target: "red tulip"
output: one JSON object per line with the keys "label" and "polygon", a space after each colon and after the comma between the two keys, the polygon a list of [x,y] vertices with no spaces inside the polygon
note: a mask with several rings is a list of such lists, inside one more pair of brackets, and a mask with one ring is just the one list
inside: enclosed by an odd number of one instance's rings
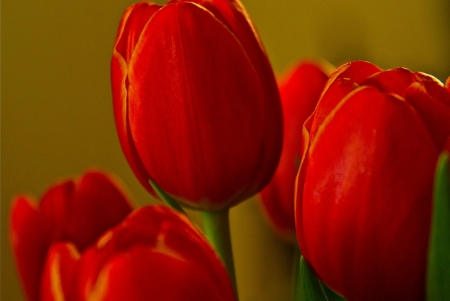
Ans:
{"label": "red tulip", "polygon": [[164,206],[147,206],[133,212],[122,223],[106,232],[98,241],[80,254],[71,242],[64,242],[53,244],[48,254],[42,280],[42,300],[77,300],[116,301],[161,300],[171,301],[182,300],[236,300],[226,270],[214,251],[186,217]]}
{"label": "red tulip", "polygon": [[295,180],[302,154],[302,142],[297,138],[302,136],[303,123],[312,114],[331,70],[331,66],[312,61],[303,61],[297,65],[293,71],[285,78],[280,82],[279,87],[281,97],[284,120],[283,146],[280,161],[276,171],[270,183],[261,191],[260,198],[263,209],[271,224],[277,233],[283,238],[288,241],[295,241],[294,196],[295,184]]}
{"label": "red tulip", "polygon": [[110,177],[103,173],[94,171],[89,171],[76,180],[67,180],[54,184],[45,194],[37,206],[29,196],[20,196],[15,199],[12,207],[10,225],[12,249],[25,293],[29,301],[40,301],[40,285],[45,261],[50,247],[59,242],[70,242],[74,251],[81,252],[91,245],[108,229],[118,224],[131,210],[130,204],[120,188]]}
{"label": "red tulip", "polygon": [[376,66],[365,62],[353,62],[342,66],[330,76],[313,116],[305,123],[304,140],[308,143],[298,176],[296,203],[296,222],[299,245],[304,256],[324,282],[349,300],[425,300],[425,279],[430,223],[433,178],[437,157],[450,133],[450,93],[439,81],[429,75],[400,68],[383,71]]}
{"label": "red tulip", "polygon": [[272,71],[260,40],[242,5],[236,0],[219,0],[207,1],[197,0],[192,2],[182,1],[172,1],[163,7],[149,3],[140,3],[130,6],[123,15],[115,42],[112,61],[112,83],[115,120],[122,149],[132,169],[142,184],[150,191],[148,180],[153,180],[167,193],[185,205],[206,210],[220,210],[236,204],[261,190],[270,180],[276,168],[281,150],[282,132],[282,115],[278,92]]}

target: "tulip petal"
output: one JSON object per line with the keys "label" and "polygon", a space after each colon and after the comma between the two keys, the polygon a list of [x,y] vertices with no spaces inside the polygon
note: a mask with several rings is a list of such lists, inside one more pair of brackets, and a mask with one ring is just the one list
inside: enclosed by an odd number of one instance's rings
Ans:
{"label": "tulip petal", "polygon": [[29,301],[39,301],[39,285],[46,255],[47,250],[50,244],[51,234],[51,228],[44,215],[37,209],[35,204],[27,197],[17,197],[12,204],[10,226],[10,236],[11,244],[17,267],[26,296]]}
{"label": "tulip petal", "polygon": [[[298,172],[298,176],[297,183],[302,183],[305,175],[306,167],[308,164],[308,158],[307,154],[309,150],[310,140],[315,136],[317,131],[324,121],[332,112],[341,101],[352,91],[357,88],[357,84],[347,78],[338,78],[329,85],[325,92],[323,92],[314,112],[305,122],[302,131],[302,158]],[[300,202],[303,195],[302,189],[303,189],[302,185],[296,185],[296,192],[295,194],[296,202]],[[301,207],[295,210],[302,211]],[[299,239],[300,235],[297,235],[297,239]],[[303,243],[299,242],[300,246]]]}
{"label": "tulip petal", "polygon": [[47,259],[42,277],[41,288],[41,301],[72,301],[79,300],[81,299],[77,296],[79,292],[76,291],[76,281],[73,280],[77,278],[78,260],[80,256],[73,244],[67,243],[53,244],[48,253]]}
{"label": "tulip petal", "polygon": [[[111,62],[111,76],[113,103],[113,109],[115,122],[121,148],[127,161],[136,177],[145,189],[154,196],[157,196],[148,182],[150,177],[144,167],[140,159],[133,142],[129,126],[127,107],[128,101],[128,94],[127,90],[128,86],[128,69],[126,59],[115,47],[113,51],[113,54]],[[128,17],[132,10],[133,6],[127,9],[123,16],[116,40],[116,44],[118,42],[123,32]]]}
{"label": "tulip petal", "polygon": [[215,287],[205,272],[202,268],[187,261],[175,259],[168,255],[144,246],[136,246],[126,253],[115,256],[105,267],[101,272],[98,280],[94,285],[93,289],[87,296],[87,300],[115,301],[130,300],[136,301],[157,300],[177,301],[178,300],[233,300],[232,295],[225,295],[219,287]]}
{"label": "tulip petal", "polygon": [[126,197],[120,189],[118,184],[113,181],[103,173],[91,171],[85,174],[77,181],[67,181],[54,186],[45,193],[40,204],[40,209],[52,225],[54,234],[54,239],[71,241],[76,245],[77,249],[81,252],[88,246],[94,243],[105,231],[121,222],[132,209]]}
{"label": "tulip petal", "polygon": [[360,84],[363,85],[368,85],[377,87],[380,91],[385,92],[389,92],[394,93],[402,97],[405,97],[405,92],[408,87],[415,81],[414,73],[409,70],[405,68],[396,68],[384,71],[375,74],[369,77]]}
{"label": "tulip petal", "polygon": [[116,38],[111,64],[111,76],[113,100],[114,114],[115,121],[121,147],[127,161],[136,177],[144,188],[155,197],[158,197],[148,182],[150,178],[142,163],[136,150],[131,135],[129,127],[127,107],[128,99],[127,93],[128,85],[128,64],[135,46],[144,27],[150,18],[161,6],[150,3],[142,2],[128,7],[124,13],[121,20]]}
{"label": "tulip petal", "polygon": [[[138,232],[142,231],[142,236],[135,236],[133,237],[141,242],[146,240],[150,243],[154,244],[163,249],[172,253],[186,261],[195,263],[199,266],[203,267],[208,271],[210,280],[214,282],[217,287],[226,287],[230,284],[227,276],[217,254],[213,251],[209,244],[197,230],[192,226],[190,221],[185,215],[177,213],[170,209],[164,206],[154,206],[150,207],[145,207],[137,211],[125,221],[125,227],[129,227]],[[157,237],[157,241],[148,239],[152,237]],[[160,232],[155,234],[155,229]],[[217,268],[218,264],[222,268]],[[130,241],[127,241],[131,246]],[[229,288],[232,291],[231,285]]]}
{"label": "tulip petal", "polygon": [[131,205],[127,197],[121,184],[110,175],[107,176],[103,173],[93,171],[83,175],[76,183],[76,192],[74,196],[73,202],[76,206],[72,205],[69,220],[73,220],[73,225],[66,222],[69,226],[66,230],[69,237],[80,237],[72,240],[80,245],[82,250],[85,248],[81,245],[87,246],[96,241],[105,231],[121,222],[132,210]]}
{"label": "tulip petal", "polygon": [[125,12],[119,29],[120,35],[117,36],[117,39],[115,44],[114,51],[117,51],[126,62],[128,64],[134,49],[140,37],[142,31],[144,27],[149,21],[155,12],[161,8],[161,6],[146,2],[142,2],[131,6],[127,8]]}
{"label": "tulip petal", "polygon": [[200,234],[190,223],[186,217],[164,206],[146,206],[134,212],[118,226],[107,233],[99,241],[96,247],[89,249],[83,256],[79,272],[80,278],[80,284],[79,291],[84,292],[86,300],[148,300],[150,296],[156,300],[235,300],[233,290],[224,267],[214,251]]}
{"label": "tulip petal", "polygon": [[280,155],[283,138],[280,134],[282,131],[282,109],[280,103],[280,97],[273,72],[262,43],[256,29],[246,11],[244,6],[238,1],[234,0],[195,0],[194,2],[206,8],[230,30],[241,44],[256,71],[261,83],[265,100],[264,123],[264,146],[262,160],[260,163],[260,170],[255,180],[256,186],[249,190],[245,198],[249,197],[263,188],[270,180],[277,166],[278,161],[273,158],[278,158]]}
{"label": "tulip petal", "polygon": [[368,77],[379,72],[383,70],[375,65],[371,63],[364,61],[353,61],[348,63],[344,64],[339,67],[331,74],[327,83],[324,88],[322,95],[326,93],[331,84],[338,79],[343,79],[348,78],[352,80],[355,84],[359,85]]}
{"label": "tulip petal", "polygon": [[354,81],[347,78],[338,78],[332,83],[328,86],[327,90],[321,97],[316,108],[313,116],[311,122],[311,128],[308,129],[312,138],[315,134],[318,129],[323,122],[331,113],[336,107],[340,101],[342,101],[345,97],[348,94],[352,91],[357,88],[357,84],[354,83]]}
{"label": "tulip petal", "polygon": [[439,150],[443,149],[447,139],[450,135],[450,105],[447,105],[430,96],[425,89],[420,83],[416,82],[409,87],[406,91],[406,99],[416,110],[423,121],[423,123],[427,128],[436,145]]}
{"label": "tulip petal", "polygon": [[[141,34],[150,38],[140,39],[133,54],[130,65],[129,113],[132,136],[142,161],[156,183],[165,191],[187,205],[196,206],[202,205],[204,209],[217,210],[228,206],[255,176],[260,161],[263,136],[264,101],[260,81],[244,50],[232,34],[206,10],[192,3],[167,4],[158,11]],[[219,161],[222,168],[218,170]]]}
{"label": "tulip petal", "polygon": [[436,78],[427,74],[420,72],[412,72],[405,68],[395,68],[374,74],[361,83],[361,85],[369,85],[377,87],[380,91],[394,93],[400,96],[405,97],[407,89],[414,83],[420,83],[424,88],[428,94],[447,105],[450,105],[450,94]]}
{"label": "tulip petal", "polygon": [[430,219],[431,189],[433,172],[438,152],[431,138],[420,119],[408,103],[391,95],[382,94],[376,88],[362,87],[349,94],[325,120],[313,138],[310,148],[303,193],[302,212],[308,212],[297,217],[297,226],[303,237],[302,253],[324,282],[350,300],[423,300],[424,296],[426,250]]}
{"label": "tulip petal", "polygon": [[439,80],[432,76],[421,72],[416,72],[414,73],[416,81],[422,84],[429,95],[448,106],[450,106],[450,91],[444,87],[444,86]]}

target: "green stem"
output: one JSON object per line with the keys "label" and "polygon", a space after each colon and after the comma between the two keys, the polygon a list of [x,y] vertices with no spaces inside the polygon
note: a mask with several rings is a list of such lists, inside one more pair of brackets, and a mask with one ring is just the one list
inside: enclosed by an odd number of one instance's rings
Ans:
{"label": "green stem", "polygon": [[214,247],[219,254],[224,263],[230,278],[237,299],[238,299],[237,288],[234,265],[231,243],[231,239],[229,223],[229,210],[228,208],[221,211],[211,212],[203,211],[201,213],[203,224],[204,233],[208,240]]}
{"label": "green stem", "polygon": [[170,207],[180,212],[185,214],[184,210],[181,207],[176,201],[163,190],[152,180],[149,180],[149,183],[155,191],[160,198]]}

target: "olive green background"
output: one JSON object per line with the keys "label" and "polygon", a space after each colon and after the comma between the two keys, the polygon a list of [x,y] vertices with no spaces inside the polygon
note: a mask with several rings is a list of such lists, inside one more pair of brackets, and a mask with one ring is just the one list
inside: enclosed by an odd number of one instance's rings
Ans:
{"label": "olive green background", "polygon": [[[109,66],[113,41],[122,12],[133,1],[79,0],[68,1],[54,0],[47,1],[3,0],[2,5],[1,180],[1,300],[24,300],[12,260],[8,238],[8,215],[12,198],[19,193],[26,193],[38,198],[52,182],[63,177],[78,175],[88,168],[95,167],[109,170],[122,178],[135,200],[136,206],[152,202],[133,176],[122,155],[115,132],[111,102]],[[322,58],[338,65],[349,60],[362,59],[371,61],[383,68],[401,66],[433,74],[444,81],[450,73],[450,0],[402,0],[398,1],[324,0],[286,1],[243,0],[259,31],[275,70],[279,75],[299,59],[309,57]],[[289,300],[292,249],[281,241],[268,229],[253,199],[232,209],[231,218],[238,283],[241,301],[262,300]]]}

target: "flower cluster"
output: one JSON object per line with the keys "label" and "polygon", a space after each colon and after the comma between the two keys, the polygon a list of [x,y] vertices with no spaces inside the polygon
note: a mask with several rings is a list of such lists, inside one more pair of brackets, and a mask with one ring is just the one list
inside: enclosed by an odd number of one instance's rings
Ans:
{"label": "flower cluster", "polygon": [[[78,178],[54,183],[36,204],[29,196],[17,196],[12,207],[10,225],[11,244],[24,291],[29,301],[62,300],[238,300],[228,220],[228,209],[257,194],[264,214],[276,233],[298,249],[302,256],[297,281],[294,296],[296,301],[342,298],[349,300],[429,300],[450,298],[446,281],[450,281],[450,247],[442,233],[450,232],[450,77],[445,85],[430,75],[401,68],[385,70],[365,61],[349,62],[337,68],[323,62],[303,61],[277,83],[260,38],[239,0],[173,0],[163,6],[145,2],[130,6],[123,15],[114,44],[111,68],[114,116],[121,148],[134,174],[147,191],[168,205],[146,206],[134,209],[120,185],[108,173],[90,170]],[[202,211],[203,231],[199,230],[183,211],[183,207]]]}
{"label": "flower cluster", "polygon": [[[199,232],[184,215],[175,212],[164,206],[147,206],[132,211],[129,200],[110,176],[98,171],[89,171],[78,179],[65,181],[54,185],[46,192],[37,206],[29,197],[18,197],[13,205],[11,230],[13,251],[28,300],[146,300],[150,299],[165,300],[181,300],[187,295],[194,295],[196,300],[235,300],[233,291],[225,269],[214,251]],[[171,288],[176,282],[176,289]]]}

